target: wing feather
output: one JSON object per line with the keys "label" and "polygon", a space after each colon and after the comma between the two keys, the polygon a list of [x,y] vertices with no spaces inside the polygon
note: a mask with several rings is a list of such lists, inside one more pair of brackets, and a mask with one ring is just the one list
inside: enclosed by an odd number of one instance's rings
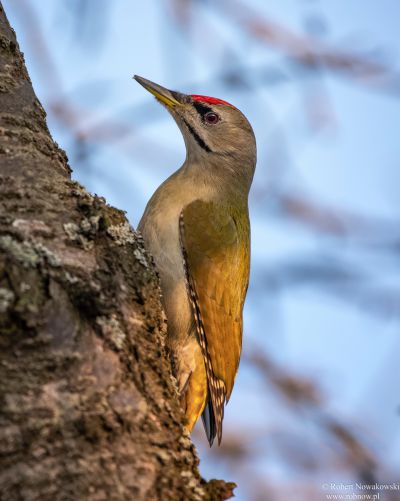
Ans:
{"label": "wing feather", "polygon": [[229,209],[223,210],[214,203],[197,200],[183,208],[180,219],[180,236],[188,287],[197,327],[197,332],[205,363],[210,393],[219,441],[222,433],[223,406],[231,394],[240,358],[242,339],[242,311],[248,283],[249,267],[249,230],[247,213],[237,215]]}

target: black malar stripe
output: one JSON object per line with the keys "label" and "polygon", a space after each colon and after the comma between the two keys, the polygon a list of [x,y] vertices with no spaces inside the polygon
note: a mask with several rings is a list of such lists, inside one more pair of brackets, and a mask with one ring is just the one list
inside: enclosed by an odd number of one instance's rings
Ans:
{"label": "black malar stripe", "polygon": [[204,140],[200,137],[191,125],[184,119],[184,122],[188,128],[190,132],[194,137],[199,146],[209,153],[212,152],[211,148],[206,144]]}

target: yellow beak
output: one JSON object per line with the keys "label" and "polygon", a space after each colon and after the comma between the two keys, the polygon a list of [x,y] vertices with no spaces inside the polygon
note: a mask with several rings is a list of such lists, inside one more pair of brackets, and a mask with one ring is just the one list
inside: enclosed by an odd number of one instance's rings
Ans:
{"label": "yellow beak", "polygon": [[142,77],[135,75],[133,78],[140,84],[148,91],[154,95],[159,101],[172,108],[181,104],[173,95],[171,91],[161,86]]}

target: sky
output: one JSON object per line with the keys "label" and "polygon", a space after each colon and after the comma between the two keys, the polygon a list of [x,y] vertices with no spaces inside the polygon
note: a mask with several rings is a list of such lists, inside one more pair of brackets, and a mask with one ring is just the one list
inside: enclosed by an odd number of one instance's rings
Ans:
{"label": "sky", "polygon": [[[394,482],[400,467],[399,404],[398,389],[399,315],[388,310],[378,313],[361,299],[374,291],[400,291],[400,273],[395,254],[376,252],[381,242],[364,245],[369,233],[344,239],[331,234],[313,232],[294,218],[283,217],[277,203],[275,187],[279,183],[279,193],[297,194],[321,206],[355,214],[395,228],[400,218],[399,202],[400,114],[399,95],[323,69],[317,75],[303,71],[279,51],[252,38],[240,28],[245,18],[233,22],[224,9],[225,2],[196,2],[188,34],[175,22],[169,1],[130,2],[38,0],[3,0],[4,8],[17,33],[37,95],[48,111],[48,123],[54,138],[68,154],[74,177],[91,191],[105,197],[108,203],[126,211],[132,226],[137,225],[148,199],[159,184],[184,162],[184,143],[174,122],[146,91],[131,79],[135,73],[173,89],[225,98],[244,112],[254,127],[258,146],[258,164],[250,199],[252,230],[252,273],[245,313],[244,353],[256,346],[283,369],[316,382],[324,394],[325,412],[348,424],[361,435],[385,465],[385,472]],[[257,372],[245,363],[239,372],[233,395],[225,414],[224,428],[227,435],[243,434],[250,437],[254,455],[237,470],[221,456],[205,449],[200,428],[194,437],[202,457],[201,470],[205,476],[230,479],[234,473],[239,479],[236,494],[239,500],[257,499],[244,479],[256,474],[279,486],[286,483],[331,481],[332,466],[314,471],[295,471],[276,449],[276,437],[288,432],[301,436],[312,450],[316,441],[330,449],[308,412],[285,409],[271,387],[267,388]],[[298,34],[314,27],[323,45],[381,60],[396,70],[399,66],[400,39],[398,35],[400,3],[395,0],[370,1],[248,0],[244,6]],[[288,287],[283,276],[309,262],[328,269],[339,263],[363,276],[361,297],[358,289],[339,285],[320,286],[307,276]],[[97,124],[116,130],[116,123],[122,130],[112,141],[99,135],[85,148],[51,109],[55,102],[74,103],[81,130],[89,130]],[[228,68],[243,75],[244,85],[231,85],[223,75]],[[307,112],[307,104],[321,103],[316,118]],[[256,441],[261,430],[275,439]],[[33,35],[32,24],[39,26],[42,41]],[[76,14],[81,6],[86,5],[86,16]],[[260,77],[269,71],[269,81]],[[46,71],[52,61],[53,72]]]}

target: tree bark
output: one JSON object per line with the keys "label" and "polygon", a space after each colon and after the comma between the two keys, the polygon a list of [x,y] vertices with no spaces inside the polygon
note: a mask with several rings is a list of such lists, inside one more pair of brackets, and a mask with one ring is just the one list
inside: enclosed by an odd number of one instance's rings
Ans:
{"label": "tree bark", "polygon": [[0,500],[78,500],[225,499],[231,496],[232,485],[219,481],[205,482],[199,475],[195,450],[182,425],[183,419],[165,345],[166,321],[161,307],[158,280],[151,257],[144,249],[140,238],[130,227],[123,212],[106,205],[105,200],[90,194],[76,182],[71,181],[66,155],[52,140],[45,122],[45,112],[35,95],[13,31],[0,4],[0,371]]}

